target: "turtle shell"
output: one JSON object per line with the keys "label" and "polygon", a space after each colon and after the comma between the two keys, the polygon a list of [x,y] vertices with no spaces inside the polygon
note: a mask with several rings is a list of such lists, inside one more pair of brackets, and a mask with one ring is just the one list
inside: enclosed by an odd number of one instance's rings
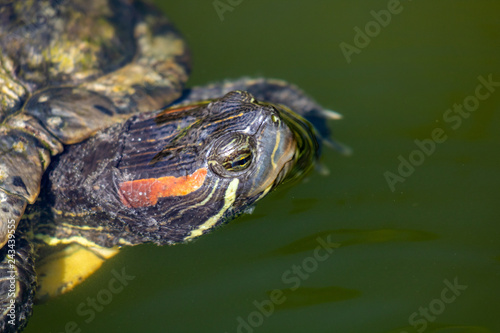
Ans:
{"label": "turtle shell", "polygon": [[179,97],[188,77],[190,62],[189,51],[183,39],[163,13],[143,2],[126,0],[27,0],[6,2],[0,6],[0,115],[0,247],[7,241],[7,221],[18,223],[27,204],[35,202],[40,190],[40,181],[53,155],[60,153],[65,145],[77,143],[87,138],[96,132],[115,123],[123,121],[132,114],[161,108]]}

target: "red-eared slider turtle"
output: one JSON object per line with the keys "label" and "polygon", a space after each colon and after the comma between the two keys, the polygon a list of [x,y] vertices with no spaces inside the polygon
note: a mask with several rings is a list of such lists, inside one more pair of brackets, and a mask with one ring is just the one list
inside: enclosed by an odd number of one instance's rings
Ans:
{"label": "red-eared slider turtle", "polygon": [[[0,332],[10,332],[22,329],[30,315],[35,291],[39,299],[64,292],[93,272],[121,246],[152,242],[159,244],[173,244],[190,240],[246,211],[280,183],[299,178],[312,168],[319,153],[319,142],[329,136],[324,119],[335,114],[324,110],[297,88],[282,81],[261,79],[243,79],[184,89],[189,70],[189,52],[183,40],[168,20],[154,8],[142,1],[124,0],[56,0],[4,1],[0,2],[0,291]],[[38,285],[34,265],[35,252],[40,256],[37,260]]]}

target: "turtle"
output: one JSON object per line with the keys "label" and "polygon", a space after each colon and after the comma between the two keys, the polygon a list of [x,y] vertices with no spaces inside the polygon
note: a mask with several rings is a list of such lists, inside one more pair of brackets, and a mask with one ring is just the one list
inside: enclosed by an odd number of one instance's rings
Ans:
{"label": "turtle", "polygon": [[[68,291],[100,267],[103,261],[115,255],[121,247],[151,242],[160,245],[188,242],[245,213],[251,212],[255,204],[280,184],[300,179],[317,164],[323,143],[343,150],[330,136],[327,119],[340,119],[340,114],[325,109],[297,87],[283,80],[260,78],[246,78],[227,80],[189,88],[185,87],[191,68],[189,48],[182,36],[164,14],[145,0],[51,0],[3,1],[0,5],[0,291],[0,332],[22,331],[31,314],[34,299],[43,300]],[[55,278],[59,269],[86,266],[64,280]]]}

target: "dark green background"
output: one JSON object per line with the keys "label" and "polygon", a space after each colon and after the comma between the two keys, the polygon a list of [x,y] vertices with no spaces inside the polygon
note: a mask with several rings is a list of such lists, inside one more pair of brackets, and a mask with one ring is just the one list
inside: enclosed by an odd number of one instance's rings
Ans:
{"label": "dark green background", "polygon": [[[284,289],[286,301],[253,332],[414,332],[408,317],[441,297],[445,278],[468,287],[431,322],[424,332],[500,332],[500,207],[498,191],[500,184],[500,87],[455,131],[441,119],[446,110],[475,92],[479,76],[492,74],[495,81],[500,81],[500,2],[491,0],[402,0],[403,10],[348,64],[339,47],[340,42],[353,43],[355,26],[362,27],[373,19],[369,11],[387,9],[387,1],[352,1],[244,0],[220,20],[210,0],[156,1],[183,32],[191,45],[194,61],[191,85],[240,76],[260,76],[282,78],[298,84],[326,107],[343,113],[345,118],[332,124],[336,138],[352,147],[355,153],[348,158],[326,149],[322,161],[331,173],[326,177],[313,172],[307,180],[291,188],[275,192],[260,203],[253,215],[245,216],[191,244],[168,247],[148,245],[126,248],[73,292],[36,307],[26,332],[64,332],[67,321],[73,321],[84,332],[237,332],[238,316],[245,318],[256,309],[252,302],[266,300],[273,289]],[[397,172],[399,154],[406,158],[416,147],[413,140],[429,138],[435,128],[444,128],[448,138],[392,193],[384,177],[384,171]],[[88,324],[75,312],[78,305],[108,286],[113,268],[136,277]],[[292,292],[281,275],[313,254],[318,236],[328,238],[342,245]]]}

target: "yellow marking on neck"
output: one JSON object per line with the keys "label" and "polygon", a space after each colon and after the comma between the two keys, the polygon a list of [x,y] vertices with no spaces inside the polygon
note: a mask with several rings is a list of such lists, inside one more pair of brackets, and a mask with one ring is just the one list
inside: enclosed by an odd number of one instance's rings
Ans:
{"label": "yellow marking on neck", "polygon": [[238,188],[239,183],[239,179],[235,177],[230,183],[225,193],[224,201],[224,205],[220,211],[215,215],[210,218],[196,229],[192,230],[190,233],[190,235],[184,238],[184,242],[190,240],[203,234],[203,231],[207,230],[213,227],[220,219],[223,215],[231,206],[234,202],[236,198],[236,192]]}
{"label": "yellow marking on neck", "polygon": [[101,226],[95,227],[90,226],[86,226],[82,225],[83,226],[68,224],[70,223],[64,223],[64,222],[60,224],[63,226],[72,229],[84,230],[103,231],[105,227]]}
{"label": "yellow marking on neck", "polygon": [[276,164],[274,160],[275,159],[275,155],[279,146],[280,142],[280,131],[278,131],[277,134],[275,143],[275,147],[274,148],[270,159],[274,170],[275,169],[277,168]]}
{"label": "yellow marking on neck", "polygon": [[86,216],[91,214],[88,212],[83,212],[77,213],[64,211],[58,210],[54,208],[52,208],[52,211],[58,215],[65,216],[77,217],[81,217]]}

